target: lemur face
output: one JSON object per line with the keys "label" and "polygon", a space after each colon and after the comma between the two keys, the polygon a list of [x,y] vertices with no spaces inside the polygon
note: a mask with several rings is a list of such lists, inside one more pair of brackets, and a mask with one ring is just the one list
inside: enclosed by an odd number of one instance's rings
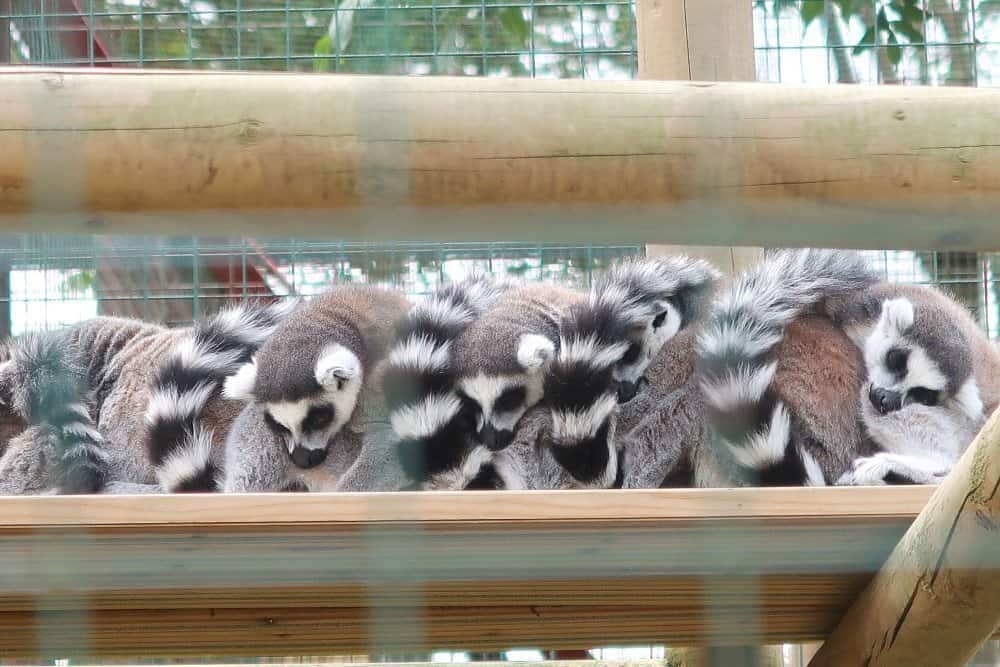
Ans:
{"label": "lemur face", "polygon": [[[333,344],[322,351],[313,370],[320,390],[309,396],[295,400],[264,402],[262,408],[265,422],[284,443],[292,461],[296,466],[306,469],[319,465],[326,459],[330,442],[352,416],[362,387],[363,375],[361,362],[353,352],[338,344]],[[226,381],[225,395],[230,398],[252,399],[252,388],[256,378],[256,363],[250,363]]]}
{"label": "lemur face", "polygon": [[526,334],[521,337],[518,349],[518,363],[524,372],[501,375],[489,375],[480,373],[460,379],[458,383],[458,395],[475,425],[473,440],[493,451],[502,450],[511,443],[518,422],[528,409],[540,401],[544,392],[544,372],[550,364],[555,352],[554,343],[545,337],[535,334]]}
{"label": "lemur face", "polygon": [[682,326],[682,317],[680,311],[669,301],[658,301],[650,311],[655,314],[647,320],[644,327],[636,331],[628,348],[622,358],[613,368],[612,376],[617,385],[618,400],[621,404],[630,401],[636,394],[645,380],[643,375],[664,344],[676,335]]}
{"label": "lemur face", "polygon": [[882,416],[914,404],[929,407],[954,404],[964,412],[973,416],[983,411],[974,377],[962,378],[949,378],[945,371],[913,334],[915,315],[914,305],[904,297],[885,301],[879,321],[865,342],[864,354],[869,383],[867,398],[873,408]]}

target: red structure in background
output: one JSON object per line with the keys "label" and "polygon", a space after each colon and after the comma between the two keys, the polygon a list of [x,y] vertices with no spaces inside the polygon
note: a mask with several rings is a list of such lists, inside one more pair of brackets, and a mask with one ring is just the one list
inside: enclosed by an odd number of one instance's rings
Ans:
{"label": "red structure in background", "polygon": [[[88,15],[81,6],[80,0],[48,0],[47,25],[58,41],[69,62],[76,64],[114,66],[113,55],[103,41],[96,27],[90,25]],[[226,286],[225,294],[235,297],[245,294],[260,296],[274,294],[261,273],[262,269],[291,291],[291,286],[275,262],[267,255],[259,244],[251,240],[250,247],[255,259],[244,263],[231,256],[224,261],[203,261],[202,268],[207,270],[216,284]],[[126,300],[119,298],[144,279],[136,274],[136,268],[129,269],[113,261],[102,261],[98,267],[98,293],[119,294],[113,306],[117,315],[142,315],[138,309],[142,299]],[[147,266],[138,270],[147,272],[145,283],[146,289],[169,288],[169,276],[175,272],[163,268],[155,275],[149,275]],[[9,20],[5,19],[0,24],[0,62],[9,62],[10,40]],[[186,309],[168,308],[164,311],[152,314],[157,320],[182,321],[190,316]],[[12,0],[0,0],[0,15],[11,15]],[[177,274],[178,282],[183,283],[185,278]]]}

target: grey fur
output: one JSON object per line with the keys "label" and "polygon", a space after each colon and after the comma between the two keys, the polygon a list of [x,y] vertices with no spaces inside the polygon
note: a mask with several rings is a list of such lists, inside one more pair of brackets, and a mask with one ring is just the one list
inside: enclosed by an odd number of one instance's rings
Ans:
{"label": "grey fur", "polygon": [[[8,345],[9,357],[0,367],[0,386],[5,399],[4,409],[10,412],[7,419],[46,428],[29,428],[30,435],[19,442],[37,442],[44,463],[28,467],[33,471],[44,471],[44,479],[24,483],[25,487],[44,488],[61,493],[91,493],[99,491],[106,481],[107,469],[103,439],[93,422],[82,370],[76,365],[73,350],[65,347],[57,335],[40,333],[24,335]],[[20,450],[16,455],[22,462],[30,453]],[[22,472],[28,469],[21,463]]]}
{"label": "grey fur", "polygon": [[[226,441],[223,489],[228,492],[281,490],[291,485],[299,485],[311,490],[333,490],[342,476],[365,450],[366,430],[372,425],[388,423],[381,387],[381,371],[395,327],[410,307],[402,294],[371,286],[344,286],[334,288],[305,305],[285,321],[259,351],[254,362],[256,369],[247,399],[249,404],[235,421]],[[294,464],[292,458],[302,445],[291,432],[275,432],[280,426],[267,419],[275,401],[293,404],[317,405],[326,401],[339,402],[334,408],[336,416],[322,432],[314,432],[306,444],[312,449],[322,448],[323,460],[308,467]],[[340,390],[320,387],[315,368],[325,351],[337,346],[348,351],[361,365],[361,375],[350,380],[356,386],[355,393],[341,400]]]}
{"label": "grey fur", "polygon": [[815,310],[826,300],[859,293],[879,279],[862,258],[855,253],[823,250],[799,250],[770,252],[761,262],[741,275],[717,297],[712,316],[707,321],[698,341],[698,374],[717,442],[725,443],[724,453],[750,478],[766,484],[825,483],[814,453],[806,446],[808,438],[799,437],[793,415],[773,384],[778,365],[777,354],[787,326],[795,319]]}
{"label": "grey fur", "polygon": [[[865,353],[868,382],[858,396],[864,427],[879,451],[858,458],[838,480],[838,484],[884,484],[889,476],[918,483],[937,483],[950,470],[1000,401],[1000,355],[965,308],[941,290],[922,286],[884,283],[874,286],[855,299],[836,300],[829,305],[830,316],[848,332]],[[876,391],[889,392],[898,398],[897,406],[875,409]],[[932,390],[935,402],[931,405],[921,404],[916,392]],[[890,364],[890,352],[902,355],[902,363]]]}

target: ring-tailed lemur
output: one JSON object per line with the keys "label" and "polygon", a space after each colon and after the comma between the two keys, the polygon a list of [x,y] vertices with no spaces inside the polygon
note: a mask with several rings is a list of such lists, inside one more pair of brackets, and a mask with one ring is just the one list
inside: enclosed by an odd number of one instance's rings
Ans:
{"label": "ring-tailed lemur", "polygon": [[[756,481],[721,448],[715,446],[706,416],[709,412],[695,372],[697,340],[702,327],[697,325],[682,332],[666,346],[646,373],[650,383],[635,399],[621,406],[618,417],[620,428],[619,445],[623,453],[623,488],[650,488],[660,486],[686,486],[709,487],[739,485]],[[775,392],[793,418],[794,428],[799,440],[814,457],[823,479],[812,467],[813,477],[797,477],[795,482],[778,479],[773,483],[820,483],[833,480],[866,445],[857,411],[856,395],[864,380],[864,366],[855,346],[842,330],[824,316],[806,315],[789,323],[776,353],[777,369],[773,382]],[[846,443],[841,446],[825,447],[822,443]]]}
{"label": "ring-tailed lemur", "polygon": [[434,484],[424,488],[447,489],[462,489],[479,476],[481,470],[512,442],[521,417],[543,398],[545,373],[555,354],[559,339],[559,325],[569,307],[586,300],[586,295],[569,289],[548,285],[528,285],[509,288],[453,341],[457,393],[462,406],[459,432],[466,445],[456,443],[454,449],[459,458],[452,460],[443,457]]}
{"label": "ring-tailed lemur", "polygon": [[57,336],[50,334],[28,334],[8,344],[9,357],[0,366],[0,383],[5,423],[13,432],[20,425],[20,433],[9,439],[5,438],[3,455],[0,459],[0,487],[3,493],[30,493],[51,492],[69,494],[98,492],[104,487],[107,476],[107,462],[103,449],[104,443],[92,420],[87,402],[82,370],[74,364],[71,351],[64,348]]}
{"label": "ring-tailed lemur", "polygon": [[867,371],[867,382],[860,393],[860,409],[866,430],[880,451],[871,456],[859,457],[837,483],[844,484],[939,483],[971,442],[991,412],[1000,404],[1000,354],[964,306],[937,289],[922,286],[880,283],[854,298],[832,301],[828,309],[833,319],[849,333],[863,352]]}
{"label": "ring-tailed lemur", "polygon": [[[227,440],[224,491],[256,491],[259,483],[304,483],[311,488],[328,488],[337,482],[325,465],[331,450],[349,446],[335,444],[348,438],[358,452],[367,421],[384,421],[377,370],[387,352],[395,326],[408,312],[410,303],[401,293],[368,285],[336,286],[292,313],[249,362],[225,381],[225,396],[256,404],[256,413],[248,406]],[[281,444],[285,452],[278,454],[259,440],[261,419]],[[316,468],[311,474],[300,472]]]}
{"label": "ring-tailed lemur", "polygon": [[[826,251],[786,251],[773,255],[734,283],[723,299],[713,326],[702,340],[701,372],[715,430],[729,446],[728,450],[743,470],[758,474],[764,483],[825,483],[860,484],[940,481],[984,420],[982,394],[990,407],[1000,400],[1000,358],[965,309],[936,289],[887,283],[864,276],[859,255]],[[851,363],[837,337],[850,339],[863,370],[849,394],[855,398],[850,406],[813,407],[811,412],[790,405],[810,392],[825,390],[826,373],[848,373]],[[787,354],[789,328],[781,327],[801,312],[820,312],[814,327],[827,328],[823,334],[814,332],[799,354]],[[782,360],[799,367],[800,375],[786,374],[799,382],[790,391],[782,389]],[[835,346],[841,356],[814,353],[817,345]],[[824,423],[840,426],[823,434],[814,427]],[[850,425],[856,421],[864,427],[859,435],[852,435]],[[819,381],[800,371],[811,369]],[[816,261],[825,256],[837,261]]]}
{"label": "ring-tailed lemur", "polygon": [[[81,369],[88,399],[97,424],[96,437],[102,437],[107,484],[112,487],[128,484],[153,484],[157,482],[156,471],[144,445],[148,427],[145,416],[154,392],[158,370],[175,349],[192,350],[186,343],[193,329],[174,329],[130,319],[113,317],[96,317],[46,335],[46,340],[57,348],[70,366]],[[212,399],[202,412],[203,421],[215,434],[215,446],[221,445],[228,424],[236,414],[236,406],[229,402]],[[38,446],[33,447],[30,437],[18,438],[21,470],[43,471],[46,466],[38,462],[46,456],[49,438],[44,430],[30,429],[38,438]],[[225,332],[227,324],[236,325],[242,321],[231,312],[224,312],[217,318],[216,330]],[[216,359],[205,359],[200,370],[209,370]],[[45,482],[36,480],[30,483],[37,487],[44,486]],[[246,332],[230,332],[236,340]],[[189,362],[196,368],[198,364],[189,358]],[[247,303],[242,309],[254,309]]]}
{"label": "ring-tailed lemur", "polygon": [[774,251],[722,291],[698,341],[698,373],[712,428],[732,460],[748,479],[764,485],[822,484],[838,473],[825,467],[816,457],[846,447],[857,453],[857,443],[818,442],[808,425],[788,407],[776,380],[782,343],[791,322],[818,309],[825,300],[858,294],[878,281],[878,277],[861,256],[854,253],[820,250]]}
{"label": "ring-tailed lemur", "polygon": [[610,487],[617,478],[619,453],[616,444],[616,417],[620,403],[626,403],[635,397],[648,367],[664,346],[695,318],[719,273],[705,261],[678,256],[674,257],[625,261],[613,267],[596,282],[587,302],[574,305],[561,323],[559,350],[546,376],[545,395],[552,412],[550,455],[564,467],[578,486]]}
{"label": "ring-tailed lemur", "polygon": [[423,488],[453,488],[455,475],[452,471],[470,449],[471,417],[469,407],[463,404],[456,389],[457,373],[454,342],[475,320],[492,307],[511,285],[484,275],[476,276],[440,287],[423,301],[414,306],[399,327],[388,356],[383,381],[386,401],[400,463],[412,481]]}
{"label": "ring-tailed lemur", "polygon": [[168,492],[214,491],[217,487],[217,477],[219,473],[218,452],[213,457],[213,443],[217,441],[213,428],[203,422],[206,409],[219,392],[225,379],[239,370],[298,305],[295,300],[280,300],[272,304],[240,303],[225,309],[204,322],[196,323],[188,336],[177,343],[160,365],[153,382],[146,414],[147,423],[146,446],[160,485]]}

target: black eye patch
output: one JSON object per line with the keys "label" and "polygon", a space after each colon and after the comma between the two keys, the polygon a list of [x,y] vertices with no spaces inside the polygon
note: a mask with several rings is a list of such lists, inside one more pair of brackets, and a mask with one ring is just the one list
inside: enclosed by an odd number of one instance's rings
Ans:
{"label": "black eye patch", "polygon": [[499,412],[511,412],[519,408],[524,404],[526,397],[526,390],[524,386],[516,386],[504,390],[496,400],[494,404],[494,409]]}
{"label": "black eye patch", "polygon": [[892,348],[886,353],[885,362],[886,368],[892,373],[897,376],[902,376],[906,374],[909,351],[898,348]]}
{"label": "black eye patch", "polygon": [[328,427],[333,420],[334,416],[334,408],[330,405],[317,405],[310,408],[303,422],[303,432],[313,432],[322,430]]}
{"label": "black eye patch", "polygon": [[264,420],[267,426],[275,433],[279,435],[289,435],[290,433],[289,429],[282,424],[276,421],[269,412],[264,412]]}
{"label": "black eye patch", "polygon": [[922,387],[914,387],[909,390],[907,395],[912,402],[931,407],[936,406],[940,400],[940,393],[930,389]]}
{"label": "black eye patch", "polygon": [[477,401],[473,399],[465,393],[461,391],[457,391],[456,393],[462,405],[463,412],[473,415],[478,415],[481,411],[481,407]]}
{"label": "black eye patch", "polygon": [[641,353],[641,346],[637,343],[633,343],[627,350],[620,361],[625,364],[631,364],[638,360]]}
{"label": "black eye patch", "polygon": [[657,315],[654,319],[652,323],[653,328],[656,329],[660,328],[663,324],[665,320],[667,315],[666,310]]}

